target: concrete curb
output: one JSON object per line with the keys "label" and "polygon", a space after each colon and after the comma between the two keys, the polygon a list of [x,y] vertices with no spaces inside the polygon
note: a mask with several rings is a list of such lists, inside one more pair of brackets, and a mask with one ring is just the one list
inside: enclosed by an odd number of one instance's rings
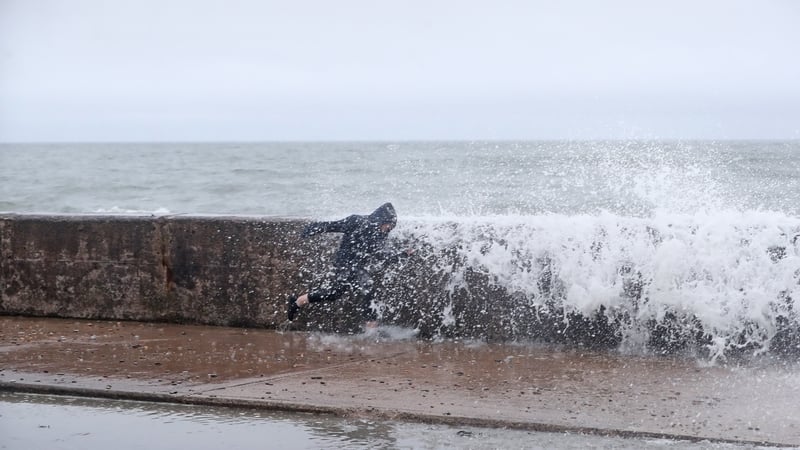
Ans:
{"label": "concrete curb", "polygon": [[355,408],[344,408],[298,403],[219,397],[208,395],[199,396],[180,394],[169,394],[150,392],[113,390],[16,382],[0,381],[0,392],[83,397],[91,398],[220,407],[232,407],[284,412],[309,413],[342,417],[368,417],[381,420],[389,420],[440,425],[511,429],[536,432],[584,434],[636,439],[663,439],[693,442],[707,442],[724,444],[751,445],[769,447],[796,447],[790,444],[776,442],[713,438],[676,434],[573,426],[542,423],[484,419],[471,417],[450,416],[394,411],[375,407]]}

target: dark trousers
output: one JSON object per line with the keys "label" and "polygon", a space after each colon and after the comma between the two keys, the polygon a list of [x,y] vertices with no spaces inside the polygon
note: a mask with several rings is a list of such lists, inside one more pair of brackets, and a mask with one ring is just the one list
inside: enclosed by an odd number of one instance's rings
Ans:
{"label": "dark trousers", "polygon": [[352,271],[337,271],[327,277],[314,289],[309,292],[308,297],[310,303],[316,303],[334,301],[338,299],[349,290],[354,296],[360,312],[365,321],[373,321],[377,320],[377,313],[372,306],[374,295],[373,289],[374,281],[369,273],[364,270],[354,270]]}

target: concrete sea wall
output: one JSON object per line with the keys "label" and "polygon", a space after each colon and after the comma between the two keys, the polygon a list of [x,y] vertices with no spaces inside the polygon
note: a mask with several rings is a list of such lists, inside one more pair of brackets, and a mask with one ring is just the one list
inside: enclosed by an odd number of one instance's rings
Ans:
{"label": "concrete sea wall", "polygon": [[[338,243],[338,235],[320,235],[308,240],[299,238],[306,221],[274,218],[161,216],[61,216],[0,214],[0,314],[112,320],[130,320],[276,328],[284,322],[287,295],[302,292],[319,283],[331,266],[331,258]],[[535,302],[499,287],[487,274],[468,268],[446,248],[437,250],[410,241],[398,243],[417,247],[417,254],[384,271],[376,286],[383,322],[416,329],[420,337],[442,336],[496,340],[535,339],[581,347],[616,348],[631,329],[631,316],[601,308],[589,317],[563,310],[556,294]],[[661,322],[649,321],[639,325],[650,349],[670,352],[707,346],[709,337],[696,321],[667,313]],[[354,299],[347,295],[337,302],[313,305],[303,310],[293,325],[295,329],[345,333],[359,331],[362,322]],[[772,351],[799,353],[800,333],[793,321],[784,321],[772,342]],[[546,293],[556,284],[546,263],[538,260],[541,292]],[[639,301],[641,289],[634,276],[621,294],[631,297],[632,304]],[[458,287],[453,285],[452,273],[459,272]]]}
{"label": "concrete sea wall", "polygon": [[7,215],[0,219],[2,263],[2,295],[0,313],[40,316],[155,321],[170,321],[219,325],[275,326],[282,317],[282,297],[300,282],[298,264],[306,257],[303,251],[295,248],[297,232],[303,225],[294,221],[226,218],[52,216]]}
{"label": "concrete sea wall", "polygon": [[[330,260],[337,243],[335,235],[305,240],[298,237],[306,222],[276,218],[200,217],[43,216],[6,214],[0,217],[0,284],[2,291],[0,314],[122,320],[157,321],[275,328],[285,320],[285,304],[288,293],[302,293],[320,280],[330,266]],[[423,328],[423,333],[433,334],[441,324],[439,314],[422,318],[440,303],[443,292],[427,279],[419,277],[419,264],[397,267],[393,285],[378,286],[383,299],[394,313],[394,322]],[[343,332],[356,331],[361,323],[351,297],[337,302],[315,306],[303,312],[296,322],[296,328]],[[417,297],[426,305],[417,305]]]}

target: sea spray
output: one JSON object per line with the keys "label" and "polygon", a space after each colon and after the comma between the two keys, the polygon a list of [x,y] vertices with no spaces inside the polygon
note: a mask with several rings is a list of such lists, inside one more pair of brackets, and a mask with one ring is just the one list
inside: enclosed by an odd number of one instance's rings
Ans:
{"label": "sea spray", "polygon": [[553,326],[565,333],[579,321],[603,316],[615,335],[614,345],[643,344],[657,350],[685,349],[687,339],[714,358],[743,351],[758,353],[768,350],[775,337],[798,325],[796,300],[800,294],[800,219],[780,213],[760,211],[715,210],[686,214],[659,212],[648,218],[622,216],[614,214],[457,217],[407,219],[398,230],[399,239],[416,243],[431,260],[446,292],[436,312],[444,329],[463,319],[451,299],[461,289],[473,297],[476,293],[469,280],[481,275],[500,298],[473,298],[493,315],[503,311],[508,316],[504,323],[516,338],[523,337],[530,324],[514,322],[528,316],[520,311],[535,310],[536,316],[549,315]]}

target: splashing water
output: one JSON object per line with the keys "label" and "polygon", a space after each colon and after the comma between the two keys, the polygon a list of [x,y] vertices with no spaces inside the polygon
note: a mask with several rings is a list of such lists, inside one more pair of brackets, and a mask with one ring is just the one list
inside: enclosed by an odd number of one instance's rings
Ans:
{"label": "splashing water", "polygon": [[[566,216],[557,214],[530,216],[479,217],[447,221],[417,219],[408,221],[400,230],[401,235],[410,238],[420,236],[435,254],[454,254],[454,258],[442,260],[440,271],[447,272],[450,291],[466,286],[467,271],[483,274],[493,283],[530,306],[558,308],[587,317],[600,311],[613,319],[624,317],[629,333],[647,329],[647,323],[660,323],[677,318],[705,333],[710,355],[716,358],[735,348],[751,348],[757,352],[765,350],[787,321],[797,323],[795,301],[800,295],[800,219],[779,213],[728,210],[691,214],[671,214],[660,212],[648,218],[625,217],[610,213]],[[452,305],[447,305],[440,314],[453,322]],[[647,340],[646,336],[628,335],[629,341]]]}
{"label": "splashing water", "polygon": [[[699,153],[690,145],[666,149],[655,144],[651,147],[600,146],[585,154],[569,149],[559,157],[571,162],[559,165],[559,172],[542,172],[554,184],[556,179],[570,195],[561,196],[557,188],[531,193],[546,196],[544,204],[568,203],[569,199],[584,199],[587,203],[569,209],[587,212],[564,214],[560,208],[536,214],[421,216],[406,221],[401,239],[420,239],[437,254],[456,254],[439,268],[448,273],[448,291],[466,288],[467,272],[481,273],[523,305],[559,311],[567,323],[571,314],[587,317],[603,313],[610,321],[623,322],[623,346],[641,346],[671,326],[681,339],[696,334],[712,361],[743,349],[757,354],[766,351],[789,330],[799,328],[796,300],[800,295],[800,219],[793,208],[781,208],[790,212],[763,208],[765,184],[773,192],[773,204],[794,196],[788,187],[798,184],[798,173],[784,179],[782,187],[765,178],[752,177],[752,169],[719,148]],[[440,312],[447,326],[456,321],[451,303]],[[742,187],[751,188],[762,184],[759,195],[743,195]],[[778,180],[786,173],[777,170]]]}

